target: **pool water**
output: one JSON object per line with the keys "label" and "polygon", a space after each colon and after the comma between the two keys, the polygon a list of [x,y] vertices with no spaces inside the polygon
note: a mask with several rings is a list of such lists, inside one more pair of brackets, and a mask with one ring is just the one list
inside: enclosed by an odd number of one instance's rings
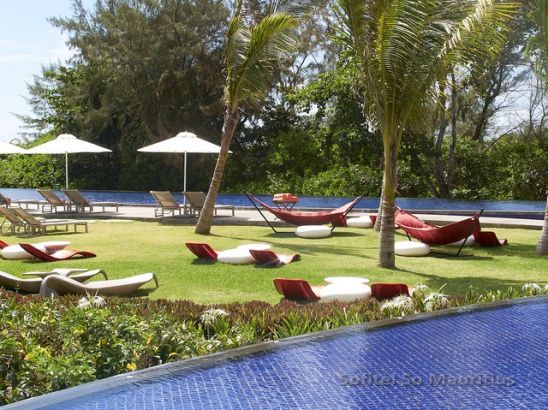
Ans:
{"label": "pool water", "polygon": [[338,334],[280,343],[272,350],[230,359],[218,360],[208,364],[186,365],[182,362],[165,366],[166,372],[159,372],[162,366],[136,374],[133,382],[112,388],[109,379],[92,384],[104,389],[73,399],[81,387],[53,394],[64,394],[68,401],[53,403],[44,397],[35,402],[48,409],[275,409],[289,408],[310,409],[416,408],[449,409],[548,409],[548,303],[545,298],[532,303],[521,303],[499,308],[467,312],[366,331],[363,327],[349,328]]}
{"label": "pool water", "polygon": [[[415,210],[453,210],[475,212],[481,209],[488,211],[529,212],[544,212],[546,203],[541,201],[472,201],[449,199],[421,198],[397,198],[397,205],[404,209]],[[120,202],[124,204],[147,205],[154,205],[155,203],[149,192],[123,191],[82,191],[86,197],[92,201]],[[305,196],[300,197],[296,207],[309,208],[336,208],[349,202],[354,198],[345,197]],[[14,200],[21,199],[43,199],[34,189],[28,189],[0,188],[0,192]],[[217,203],[238,206],[253,206],[244,194],[219,194]],[[379,198],[362,198],[355,209],[377,209],[379,204]],[[271,204],[272,195],[258,195],[258,199]],[[173,192],[174,196],[182,203],[183,199],[181,192]],[[64,195],[58,190],[59,194],[63,199]]]}

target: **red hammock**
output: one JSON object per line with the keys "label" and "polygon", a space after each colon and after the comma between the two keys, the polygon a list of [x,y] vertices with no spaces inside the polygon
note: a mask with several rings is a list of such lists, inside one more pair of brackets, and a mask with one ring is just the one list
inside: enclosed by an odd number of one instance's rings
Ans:
{"label": "red hammock", "polygon": [[314,225],[330,223],[334,226],[346,226],[346,216],[359,201],[361,200],[362,196],[357,197],[352,201],[334,210],[314,211],[296,211],[274,208],[263,202],[251,194],[246,194],[255,207],[261,214],[265,220],[275,232],[277,232],[267,219],[264,216],[261,211],[257,206],[257,203],[280,219],[297,226],[308,225]]}

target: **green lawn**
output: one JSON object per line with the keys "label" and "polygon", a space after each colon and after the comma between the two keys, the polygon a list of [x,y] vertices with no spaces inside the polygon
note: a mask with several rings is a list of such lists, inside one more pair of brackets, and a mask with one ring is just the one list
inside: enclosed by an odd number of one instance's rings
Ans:
{"label": "green lawn", "polygon": [[[47,270],[56,267],[104,268],[113,279],[146,272],[157,272],[161,287],[151,292],[138,293],[153,298],[188,299],[201,303],[219,303],[239,301],[262,300],[273,303],[280,300],[272,284],[272,278],[280,277],[308,279],[312,284],[323,284],[323,277],[340,275],[368,277],[372,282],[403,282],[411,284],[424,283],[436,289],[446,283],[445,292],[451,294],[463,294],[470,284],[485,289],[504,288],[508,286],[520,286],[527,281],[545,283],[548,279],[548,258],[535,256],[535,247],[541,231],[517,229],[494,229],[500,238],[508,238],[510,245],[500,248],[465,248],[464,256],[456,257],[437,255],[420,258],[397,257],[398,270],[388,270],[377,267],[378,236],[373,230],[337,228],[332,237],[323,239],[302,239],[290,234],[273,234],[267,227],[214,226],[210,236],[194,235],[194,227],[161,225],[157,223],[135,222],[98,221],[91,224],[89,234],[49,234],[45,237],[28,239],[10,236],[1,238],[9,243],[54,240],[70,240],[73,248],[95,252],[98,258],[49,263],[2,260],[0,269],[13,274],[34,270]],[[188,241],[208,242],[218,251],[243,244],[261,242],[273,244],[273,250],[283,253],[296,252],[302,254],[302,260],[280,268],[258,268],[252,265],[239,266],[197,261],[184,245]],[[397,240],[407,239],[399,234]],[[454,252],[456,248],[445,249]]]}

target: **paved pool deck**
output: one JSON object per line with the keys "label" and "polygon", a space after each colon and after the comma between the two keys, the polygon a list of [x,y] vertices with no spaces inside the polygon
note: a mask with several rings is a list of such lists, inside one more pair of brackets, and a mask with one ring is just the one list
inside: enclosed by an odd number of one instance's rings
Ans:
{"label": "paved pool deck", "polygon": [[[65,213],[61,212],[43,214],[47,218],[74,218],[90,220],[96,219],[119,220],[136,220],[166,224],[195,225],[198,217],[188,216],[175,216],[155,217],[153,206],[120,206],[118,212],[106,211],[108,212]],[[234,217],[229,210],[219,210],[214,219],[214,225],[255,226],[268,226],[257,210],[250,208],[236,208]],[[542,220],[495,217],[482,217],[481,222],[482,227],[514,228],[533,229],[538,230],[542,229],[543,224]],[[458,215],[420,214],[421,219],[434,224],[443,225],[463,219],[466,216]],[[293,226],[277,219],[267,211],[264,215],[274,227],[288,227]],[[367,211],[358,210],[350,213],[350,217],[369,215]]]}

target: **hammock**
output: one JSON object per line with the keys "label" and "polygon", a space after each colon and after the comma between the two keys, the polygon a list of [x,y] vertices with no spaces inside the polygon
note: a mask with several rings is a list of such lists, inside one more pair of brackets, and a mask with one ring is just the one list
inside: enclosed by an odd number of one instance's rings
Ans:
{"label": "hammock", "polygon": [[[429,245],[447,245],[465,239],[469,236],[480,230],[479,218],[484,210],[477,213],[472,217],[440,227],[428,224],[413,216],[413,215],[401,210],[397,210],[401,218],[396,218],[396,223],[407,235]],[[456,255],[459,255],[466,241],[463,241]],[[404,225],[403,222],[414,224],[415,226]],[[423,223],[423,227],[418,227],[419,221]],[[409,220],[414,217],[417,221],[413,222]]]}
{"label": "hammock", "polygon": [[257,203],[277,217],[277,218],[294,225],[300,226],[305,225],[317,225],[331,223],[333,228],[337,226],[346,226],[346,216],[352,209],[361,200],[362,196],[358,196],[352,201],[334,210],[314,211],[297,211],[282,209],[277,209],[272,207],[250,194],[246,194],[251,202],[259,212],[263,218],[267,222],[274,232],[278,232],[276,230],[267,219],[257,205]]}

